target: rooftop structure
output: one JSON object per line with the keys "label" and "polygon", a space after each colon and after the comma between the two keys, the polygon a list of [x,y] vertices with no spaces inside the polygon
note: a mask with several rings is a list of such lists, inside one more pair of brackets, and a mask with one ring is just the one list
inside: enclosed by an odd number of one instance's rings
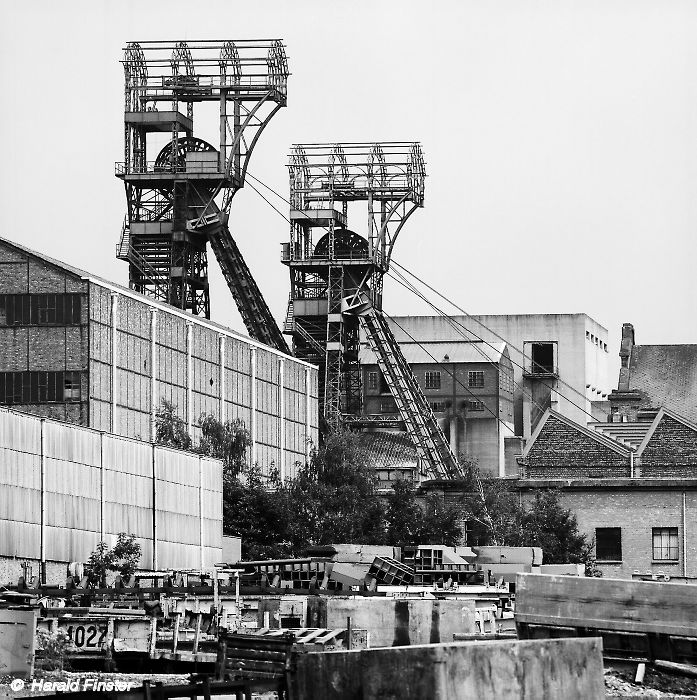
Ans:
{"label": "rooftop structure", "polygon": [[650,420],[660,407],[665,407],[697,422],[697,344],[665,345],[636,345],[635,332],[632,323],[625,323],[623,327],[620,353],[621,365],[617,390],[612,391],[609,398],[612,407],[613,419],[619,418],[624,421],[636,421],[642,417]]}

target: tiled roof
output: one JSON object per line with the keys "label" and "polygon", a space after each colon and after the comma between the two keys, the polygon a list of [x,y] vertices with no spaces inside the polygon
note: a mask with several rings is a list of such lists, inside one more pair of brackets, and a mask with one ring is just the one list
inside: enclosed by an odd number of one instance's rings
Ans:
{"label": "tiled roof", "polygon": [[697,421],[697,344],[685,344],[683,345],[636,345],[632,348],[629,366],[629,389],[638,391],[642,398],[641,407],[657,409],[663,406],[693,421]]}
{"label": "tiled roof", "polygon": [[407,433],[403,432],[379,432],[362,433],[361,442],[369,451],[375,462],[375,466],[379,468],[402,466],[410,468],[415,468],[417,464],[417,455],[411,439]]}

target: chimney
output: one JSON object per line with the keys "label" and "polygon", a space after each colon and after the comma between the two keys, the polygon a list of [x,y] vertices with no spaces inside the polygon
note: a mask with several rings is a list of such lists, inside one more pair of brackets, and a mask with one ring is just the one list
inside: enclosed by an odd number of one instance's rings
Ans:
{"label": "chimney", "polygon": [[622,336],[619,354],[621,361],[621,365],[619,374],[618,391],[623,392],[629,391],[630,377],[630,361],[632,352],[635,342],[635,334],[633,324],[629,323],[624,323],[622,327]]}

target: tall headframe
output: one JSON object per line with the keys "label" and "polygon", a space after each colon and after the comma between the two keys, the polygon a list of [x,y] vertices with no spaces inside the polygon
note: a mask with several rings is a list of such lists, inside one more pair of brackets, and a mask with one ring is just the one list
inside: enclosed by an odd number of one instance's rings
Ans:
{"label": "tall headframe", "polygon": [[[457,462],[382,314],[383,277],[389,268],[390,258],[402,227],[414,211],[423,205],[425,168],[419,143],[392,142],[380,143],[308,144],[293,146],[290,158],[290,242],[284,245],[282,260],[290,268],[291,292],[284,331],[292,335],[294,354],[320,366],[320,406],[330,429],[345,423],[361,424],[360,405],[359,331],[361,326],[374,351],[398,407],[403,422],[412,437],[418,453],[432,476],[449,478],[458,475]],[[357,209],[363,210],[361,230],[349,229],[349,214],[355,226]]]}
{"label": "tall headframe", "polygon": [[[132,42],[126,46],[123,62],[125,74],[125,138],[124,161],[116,164],[116,174],[125,184],[128,209],[116,255],[129,262],[129,283],[132,288],[199,315],[210,317],[206,244],[210,243],[249,333],[254,338],[287,352],[287,346],[228,228],[230,205],[235,192],[243,186],[251,154],[259,137],[275,113],[286,104],[288,68],[284,46],[280,40],[244,40],[240,41]],[[194,135],[194,104],[214,103],[206,107],[207,134],[216,134],[212,144]],[[151,153],[153,142],[158,142],[155,152]]]}

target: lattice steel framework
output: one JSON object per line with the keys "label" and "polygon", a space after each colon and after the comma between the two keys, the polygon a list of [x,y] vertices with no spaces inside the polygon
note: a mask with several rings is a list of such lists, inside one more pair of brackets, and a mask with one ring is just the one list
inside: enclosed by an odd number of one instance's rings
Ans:
{"label": "lattice steel framework", "polygon": [[[289,353],[284,339],[229,230],[228,221],[232,198],[244,183],[249,160],[260,135],[275,113],[286,104],[288,70],[284,45],[278,40],[223,41],[133,42],[125,46],[123,63],[125,74],[124,161],[116,164],[116,174],[125,184],[128,208],[116,256],[129,262],[129,286],[193,313],[210,317],[206,244],[210,242],[250,336]],[[219,109],[209,109],[208,132],[217,134],[214,145],[194,135],[194,104],[215,102]],[[157,157],[150,161],[148,149],[160,138]]]}
{"label": "lattice steel framework", "polygon": [[[423,205],[425,172],[422,151],[419,143],[393,142],[389,143],[295,144],[289,157],[291,240],[283,247],[282,260],[290,268],[291,292],[284,331],[292,336],[295,355],[319,365],[321,409],[330,429],[345,423],[362,424],[359,355],[361,326],[375,351],[402,418],[429,473],[436,477],[452,478],[459,475],[457,462],[382,315],[383,277],[389,268],[390,258],[401,229],[414,211]],[[355,222],[354,202],[365,203],[366,222],[359,233],[348,228],[349,212]]]}

